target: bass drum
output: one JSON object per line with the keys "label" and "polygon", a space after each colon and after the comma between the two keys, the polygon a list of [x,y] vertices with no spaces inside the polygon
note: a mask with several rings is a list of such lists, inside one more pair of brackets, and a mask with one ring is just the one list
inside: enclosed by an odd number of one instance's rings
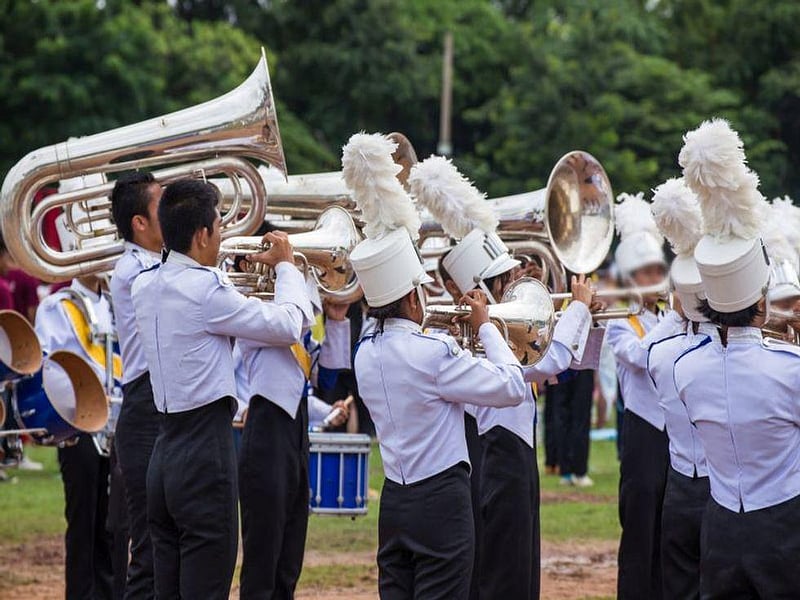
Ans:
{"label": "bass drum", "polygon": [[46,356],[41,370],[32,376],[15,382],[12,394],[12,404],[15,417],[21,429],[32,430],[31,435],[37,443],[44,445],[55,445],[68,440],[81,433],[97,433],[105,427],[109,416],[108,402],[103,385],[92,366],[80,356],[68,351],[57,351]]}

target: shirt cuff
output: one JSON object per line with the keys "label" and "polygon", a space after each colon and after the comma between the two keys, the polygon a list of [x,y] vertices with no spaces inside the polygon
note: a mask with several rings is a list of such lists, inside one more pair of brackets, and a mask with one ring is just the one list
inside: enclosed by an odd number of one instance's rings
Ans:
{"label": "shirt cuff", "polygon": [[581,302],[571,302],[567,309],[563,312],[554,330],[553,340],[557,341],[566,347],[573,356],[573,360],[577,362],[581,361],[592,324],[592,316],[587,306]]}
{"label": "shirt cuff", "polygon": [[282,304],[294,304],[301,312],[304,320],[303,328],[310,327],[313,323],[315,318],[313,308],[307,292],[305,279],[299,269],[287,261],[284,261],[275,266],[276,279],[275,288],[275,303],[279,305]]}

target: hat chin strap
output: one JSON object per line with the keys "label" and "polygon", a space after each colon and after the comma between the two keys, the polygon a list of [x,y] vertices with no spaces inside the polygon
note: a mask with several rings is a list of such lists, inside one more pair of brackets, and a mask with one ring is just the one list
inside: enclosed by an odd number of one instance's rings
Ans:
{"label": "hat chin strap", "polygon": [[415,288],[422,310],[423,316],[426,311],[427,306],[425,289],[423,284],[418,284]]}
{"label": "hat chin strap", "polygon": [[483,279],[480,279],[477,283],[479,288],[484,291],[488,298],[489,304],[495,304],[497,303],[492,293],[486,285]]}

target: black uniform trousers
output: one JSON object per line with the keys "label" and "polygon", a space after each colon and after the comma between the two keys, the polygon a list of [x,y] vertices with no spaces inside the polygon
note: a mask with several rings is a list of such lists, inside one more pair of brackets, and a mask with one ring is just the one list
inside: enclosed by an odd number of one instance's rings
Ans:
{"label": "black uniform trousers", "polygon": [[480,490],[481,502],[482,537],[478,544],[482,547],[478,572],[481,599],[525,600],[538,599],[540,592],[540,510],[539,477],[535,451],[517,435],[500,426],[495,426],[483,435],[483,459]]}
{"label": "black uniform trousers", "polygon": [[156,441],[147,475],[147,513],[153,550],[156,597],[166,599],[182,599],[227,600],[237,557],[238,539],[237,475],[231,425],[236,406],[235,398],[226,397],[192,410],[164,415],[162,429]]}
{"label": "black uniform trousers", "polygon": [[626,409],[622,421],[624,443],[622,447],[619,496],[619,516],[622,529],[618,562],[618,600],[662,599],[661,544],[661,522],[669,459],[667,434],[657,429],[636,414]]}
{"label": "black uniform trousers", "polygon": [[130,561],[124,595],[126,600],[149,600],[155,597],[153,573],[153,554],[147,518],[147,493],[146,486],[147,472],[155,441],[158,435],[162,419],[155,407],[149,373],[145,373],[123,386],[123,402],[116,428],[114,441],[124,485],[128,516],[130,540]]}
{"label": "black uniform trousers", "polygon": [[740,600],[757,598],[775,600],[797,599],[800,595],[797,570],[800,565],[800,495],[778,505],[750,512],[733,512],[710,500],[706,509],[701,540],[701,566],[700,597],[704,600]]}
{"label": "black uniform trousers", "polygon": [[592,402],[594,386],[594,370],[580,370],[572,377],[559,384],[548,387],[547,404],[552,402],[555,413],[555,426],[557,438],[557,455],[560,474],[583,476],[588,472]]}
{"label": "black uniform trousers", "polygon": [[379,522],[379,546],[377,559],[379,573],[379,593],[381,600],[459,600],[468,598],[471,572],[473,568],[474,534],[468,469],[466,463],[460,463],[433,476],[416,483],[404,485],[386,479],[381,492]]}
{"label": "black uniform trousers", "polygon": [[282,408],[263,397],[256,395],[251,399],[243,435],[239,459],[239,489],[242,517],[243,561],[241,570],[240,593],[243,600],[292,599],[302,568],[309,513],[308,438],[307,400],[302,398],[295,419],[288,415]]}
{"label": "black uniform trousers", "polygon": [[699,598],[701,549],[700,545],[702,521],[710,496],[709,477],[688,477],[669,467],[662,513],[661,554],[664,598],[678,600]]}
{"label": "black uniform trousers", "polygon": [[115,445],[112,441],[110,453],[109,499],[108,504],[107,529],[112,538],[111,556],[113,571],[113,594],[114,600],[123,600],[124,598],[129,558],[129,529],[125,496],[125,489]]}
{"label": "black uniform trousers", "polygon": [[478,431],[476,418],[469,414],[465,413],[465,431],[468,454],[471,465],[470,481],[472,508],[473,523],[475,534],[474,566],[471,579],[469,596],[470,600],[477,600],[479,593],[478,567],[480,560],[482,530],[480,514],[480,483],[483,455],[482,444]]}
{"label": "black uniform trousers", "polygon": [[106,528],[108,507],[109,459],[100,455],[90,435],[81,433],[75,445],[58,449],[58,458],[65,495],[65,515],[67,526],[65,537],[66,558],[65,563],[65,600],[111,600],[113,580],[111,556],[111,537]]}

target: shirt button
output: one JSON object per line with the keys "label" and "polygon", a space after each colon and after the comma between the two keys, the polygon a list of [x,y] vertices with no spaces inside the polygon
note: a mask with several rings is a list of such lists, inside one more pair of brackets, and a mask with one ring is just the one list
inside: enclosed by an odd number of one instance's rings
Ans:
{"label": "shirt button", "polygon": [[572,344],[572,349],[576,351],[579,349],[579,344],[575,343]]}

